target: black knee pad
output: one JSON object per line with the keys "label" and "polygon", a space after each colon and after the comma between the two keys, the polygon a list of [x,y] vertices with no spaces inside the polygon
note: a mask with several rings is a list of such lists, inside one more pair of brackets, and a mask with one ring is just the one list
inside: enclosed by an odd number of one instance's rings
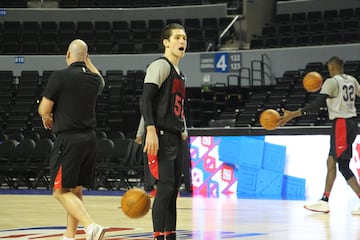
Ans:
{"label": "black knee pad", "polygon": [[347,182],[351,177],[355,176],[354,175],[350,168],[349,167],[349,161],[341,159],[338,159],[338,167],[340,172],[341,172]]}

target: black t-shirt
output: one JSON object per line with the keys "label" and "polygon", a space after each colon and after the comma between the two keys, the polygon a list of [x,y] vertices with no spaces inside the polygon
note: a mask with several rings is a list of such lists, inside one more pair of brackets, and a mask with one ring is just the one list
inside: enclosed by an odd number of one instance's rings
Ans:
{"label": "black t-shirt", "polygon": [[180,133],[184,131],[184,115],[183,108],[184,110],[185,88],[185,76],[181,72],[177,73],[172,63],[164,57],[164,59],[169,63],[171,68],[170,73],[166,80],[164,81],[159,89],[157,98],[155,100],[155,115],[155,124],[159,129],[168,131],[173,132]]}
{"label": "black t-shirt", "polygon": [[77,62],[72,64],[66,69],[53,72],[49,79],[43,94],[43,96],[55,102],[53,110],[53,120],[54,118],[53,132],[57,133],[65,131],[88,129],[94,129],[96,126],[96,118],[95,109],[97,96],[102,90],[102,81],[99,75],[96,74],[87,69],[84,62]]}

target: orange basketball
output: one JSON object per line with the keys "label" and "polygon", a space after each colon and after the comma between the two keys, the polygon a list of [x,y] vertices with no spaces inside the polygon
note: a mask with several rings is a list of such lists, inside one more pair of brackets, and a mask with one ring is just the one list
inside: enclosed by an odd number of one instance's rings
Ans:
{"label": "orange basketball", "polygon": [[322,77],[318,72],[313,71],[306,74],[303,79],[303,86],[307,92],[316,92],[320,90],[323,82],[323,78]]}
{"label": "orange basketball", "polygon": [[280,115],[276,110],[272,109],[266,109],[261,113],[260,118],[259,120],[262,127],[267,130],[273,130],[277,128],[279,119],[280,119]]}
{"label": "orange basketball", "polygon": [[138,188],[134,188],[127,191],[126,191],[121,200],[121,207],[124,214],[131,218],[139,218],[145,216],[148,212],[150,208],[151,203],[150,199],[148,195],[144,190]]}

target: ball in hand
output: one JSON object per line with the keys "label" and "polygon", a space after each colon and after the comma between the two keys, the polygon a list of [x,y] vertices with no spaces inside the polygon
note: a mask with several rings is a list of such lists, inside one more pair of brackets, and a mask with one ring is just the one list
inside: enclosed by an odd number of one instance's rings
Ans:
{"label": "ball in hand", "polygon": [[261,113],[259,121],[260,121],[260,124],[264,129],[269,130],[273,130],[277,128],[278,126],[278,122],[280,119],[280,115],[276,110],[272,109],[266,109]]}

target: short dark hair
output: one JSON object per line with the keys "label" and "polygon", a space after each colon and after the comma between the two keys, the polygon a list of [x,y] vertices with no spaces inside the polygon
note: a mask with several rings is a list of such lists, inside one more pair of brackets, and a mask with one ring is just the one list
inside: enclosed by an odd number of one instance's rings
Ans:
{"label": "short dark hair", "polygon": [[161,41],[163,41],[165,39],[169,39],[172,33],[172,30],[176,29],[180,29],[185,31],[185,29],[181,24],[177,23],[171,23],[167,25],[166,26],[162,31],[161,36]]}
{"label": "short dark hair", "polygon": [[343,67],[344,62],[341,58],[337,56],[335,56],[331,57],[328,61],[327,64],[332,63],[338,66]]}

